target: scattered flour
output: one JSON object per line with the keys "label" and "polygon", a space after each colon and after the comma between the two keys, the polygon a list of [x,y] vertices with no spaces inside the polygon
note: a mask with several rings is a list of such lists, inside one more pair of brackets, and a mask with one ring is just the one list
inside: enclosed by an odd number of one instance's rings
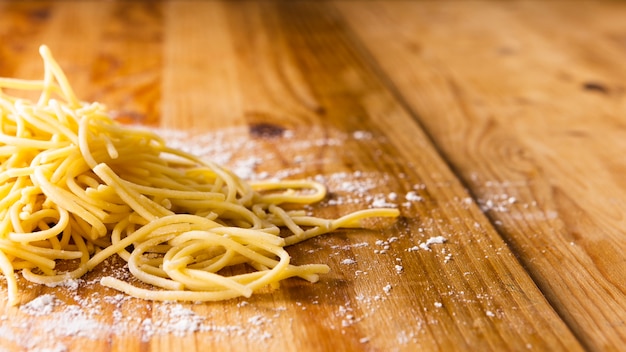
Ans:
{"label": "scattered flour", "polygon": [[62,281],[58,283],[52,283],[46,284],[46,286],[51,287],[62,287],[67,288],[73,291],[77,290],[77,289],[83,280],[81,279],[73,279],[69,278],[66,280]]}
{"label": "scattered flour", "polygon": [[58,303],[58,301],[54,295],[50,294],[44,294],[34,299],[19,308],[21,311],[29,315],[36,316],[42,316],[51,314]]}
{"label": "scattered flour", "polygon": [[420,196],[414,191],[410,191],[406,193],[405,199],[410,202],[419,202],[423,200],[424,199]]}
{"label": "scattered flour", "polygon": [[442,244],[446,242],[447,240],[445,237],[441,236],[434,236],[436,237],[431,237],[425,242],[420,243],[419,246],[420,248],[425,250],[430,251],[430,246],[434,244]]}
{"label": "scattered flour", "polygon": [[371,132],[367,131],[354,131],[352,135],[354,139],[359,140],[371,140],[373,136],[373,135]]}
{"label": "scattered flour", "polygon": [[[165,335],[184,336],[196,333],[213,333],[214,338],[226,340],[237,337],[243,338],[252,343],[264,341],[275,337],[272,330],[273,320],[281,318],[281,314],[287,314],[296,307],[304,311],[308,307],[298,302],[289,308],[280,307],[264,311],[258,309],[247,301],[242,301],[232,306],[234,312],[252,311],[258,314],[241,316],[233,315],[232,324],[215,324],[212,315],[199,314],[194,311],[194,305],[163,302],[146,302],[134,299],[122,294],[98,294],[86,298],[79,294],[80,288],[95,283],[69,279],[54,287],[67,293],[74,301],[59,300],[54,294],[45,294],[20,307],[22,313],[41,319],[42,323],[36,326],[45,334],[56,337],[60,341],[67,337],[108,340],[113,336],[125,336],[139,333],[143,342],[149,341],[154,337]],[[264,168],[265,164],[280,159],[278,155],[264,154],[263,158],[253,157],[242,158],[237,155],[255,155],[254,150],[259,144],[249,143],[247,131],[235,130],[208,136],[190,136],[185,133],[175,133],[165,136],[173,147],[185,150],[231,168],[240,177],[251,180],[292,177],[297,177],[307,172],[306,168],[311,162],[322,163],[326,161],[313,160],[310,151],[320,146],[340,148],[347,139],[368,140],[377,137],[366,131],[357,131],[349,135],[335,135],[313,140],[302,140],[296,132],[286,131],[282,136],[288,139],[289,147],[295,154],[294,163],[278,172],[270,174]],[[420,206],[424,199],[421,195],[426,185],[416,184],[405,194],[397,192],[381,192],[397,177],[385,173],[375,172],[354,171],[316,175],[313,179],[326,185],[330,193],[323,205],[352,205],[376,207]],[[365,285],[355,294],[355,301],[360,305],[357,313],[348,302],[338,307],[336,328],[343,331],[370,317],[378,318],[378,310],[388,300],[393,299],[395,281],[375,288]],[[39,352],[49,351],[62,352],[69,350],[63,343],[57,341],[50,345],[48,339],[29,339],[29,335],[20,333],[25,327],[20,324],[12,325],[10,320],[6,319],[0,325],[0,338],[8,337],[18,345]],[[347,251],[369,250],[377,254],[397,253],[400,240],[396,235],[385,239],[372,240],[330,247],[345,256]],[[417,320],[415,329],[399,331],[396,340],[401,345],[405,345],[416,341],[422,322]],[[433,236],[424,242],[405,250],[410,252],[420,250],[431,251],[431,246],[444,243],[448,240],[442,236]],[[359,260],[364,269],[354,271],[354,279],[370,281],[367,274],[377,272]],[[402,258],[396,257],[391,269],[400,276],[410,267],[403,265]],[[142,315],[129,314],[129,306],[140,304]],[[343,265],[356,265],[358,260],[347,258],[339,261]],[[363,344],[370,342],[370,336],[358,339]],[[446,262],[452,258],[452,253],[445,252]],[[442,302],[434,302],[435,307],[442,308]],[[508,198],[506,204],[512,204],[516,201]]]}

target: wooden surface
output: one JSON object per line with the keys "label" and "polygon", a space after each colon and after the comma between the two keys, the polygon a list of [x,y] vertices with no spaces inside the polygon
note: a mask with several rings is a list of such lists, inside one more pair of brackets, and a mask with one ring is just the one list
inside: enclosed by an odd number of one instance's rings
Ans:
{"label": "wooden surface", "polygon": [[[310,2],[89,2],[0,2],[0,77],[39,78],[42,71],[37,49],[41,43],[49,45],[81,98],[104,102],[124,120],[156,128],[175,144],[229,166],[245,177],[316,178],[329,186],[330,198],[311,209],[318,215],[333,216],[382,203],[399,207],[403,216],[395,223],[372,221],[368,229],[336,232],[289,248],[296,263],[327,263],[332,271],[315,284],[289,279],[278,291],[246,299],[207,304],[155,303],[131,299],[99,286],[96,278],[121,266],[113,261],[89,274],[77,287],[40,287],[22,283],[24,306],[6,308],[6,299],[0,300],[0,350],[187,351],[233,350],[346,351],[526,351],[618,351],[626,341],[625,178],[626,152],[626,3],[614,1],[578,2],[392,2],[360,1]],[[42,295],[54,298],[54,310],[43,312],[26,303]],[[447,242],[419,248],[435,236],[443,236]]]}

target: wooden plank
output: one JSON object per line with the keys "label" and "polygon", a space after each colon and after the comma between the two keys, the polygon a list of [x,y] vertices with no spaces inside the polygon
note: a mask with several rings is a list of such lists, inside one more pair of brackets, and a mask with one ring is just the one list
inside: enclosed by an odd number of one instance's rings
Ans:
{"label": "wooden plank", "polygon": [[[234,46],[244,52],[243,59],[233,54],[244,75],[239,88],[242,99],[241,107],[235,105],[234,111],[241,111],[253,126],[261,115],[264,123],[290,127],[299,136],[302,127],[314,139],[321,125],[323,135],[335,136],[363,129],[375,134],[373,140],[353,151],[357,155],[342,162],[349,165],[339,165],[326,153],[342,157],[338,151],[328,150],[320,158],[331,159],[332,165],[317,165],[312,171],[304,170],[303,176],[355,170],[345,167],[350,165],[358,171],[371,172],[380,168],[405,175],[406,180],[391,181],[401,187],[412,187],[412,180],[433,179],[423,182],[427,188],[449,183],[452,195],[428,195],[432,202],[446,204],[465,194],[433,152],[422,135],[375,77],[354,54],[340,28],[333,23],[334,18],[325,19],[329,14],[316,6],[266,6],[230,7],[226,16],[238,30],[233,36]],[[498,296],[497,301],[506,294],[498,287],[470,282],[456,282],[461,272],[475,272],[485,268],[476,262],[475,253],[489,252],[486,256],[496,260],[498,270],[515,272],[509,257],[502,266],[495,251],[504,250],[499,238],[489,238],[493,247],[483,248],[472,244],[472,234],[467,238],[458,240],[459,256],[455,263],[469,261],[470,267],[443,269],[446,279],[431,277],[432,273],[440,271],[441,261],[423,263],[427,270],[416,279],[411,276],[420,271],[401,251],[380,259],[383,267],[393,266],[394,257],[412,268],[404,272],[409,282],[393,282],[394,293],[402,296],[390,307],[379,307],[393,316],[393,310],[405,306],[414,311],[413,321],[438,321],[446,335],[438,333],[420,338],[419,344],[431,348],[438,346],[481,345],[494,348],[506,346],[512,337],[509,324],[501,324],[500,336],[488,332],[478,334],[463,332],[458,325],[475,323],[487,314],[488,308],[478,306],[462,307],[454,304],[460,292]],[[401,332],[411,336],[403,326],[414,325],[404,320],[383,322],[379,320],[374,324],[364,322],[361,328],[366,336],[393,336]],[[324,339],[337,344],[346,341],[332,331],[325,331],[325,339],[309,328],[306,332],[293,330],[295,340],[303,347]],[[436,206],[426,218],[441,217],[442,221],[473,216],[464,209],[442,214]],[[519,302],[495,303],[509,322],[530,321],[503,307],[518,307]],[[450,311],[443,314],[431,311],[440,296],[450,296]],[[467,232],[467,224],[448,229],[446,225],[437,225],[432,234]],[[417,178],[412,169],[394,160],[397,153],[427,174]],[[410,282],[425,280],[433,285],[417,286],[436,291],[421,297]],[[382,288],[389,277],[372,279],[370,289]],[[481,279],[493,284],[489,276],[524,275],[489,272]],[[408,232],[419,233],[420,224],[410,224]],[[281,150],[283,160],[290,160],[289,148]],[[320,309],[313,316],[328,316],[330,312]],[[547,340],[531,342],[536,345],[559,343]],[[520,337],[519,345],[526,347],[528,336]],[[206,116],[208,111],[196,110],[193,115]],[[365,309],[352,298],[350,306]],[[193,61],[179,50],[173,52]],[[391,344],[379,346],[384,349],[395,347]],[[211,99],[224,100],[219,93]],[[437,169],[433,176],[427,168]],[[415,157],[415,150],[425,151]],[[415,307],[414,299],[420,302],[420,307]],[[294,80],[289,72],[298,73]],[[381,150],[385,153],[372,160]],[[226,101],[235,100],[227,95]],[[207,20],[199,20],[204,23],[213,23]],[[216,28],[209,32],[219,32]]]}
{"label": "wooden plank", "polygon": [[[51,313],[7,306],[1,301],[0,349],[23,350],[48,348],[99,351],[122,350],[287,350],[310,351],[347,350],[385,351],[444,350],[581,350],[581,346],[563,323],[417,124],[371,66],[338,13],[326,2],[164,2],[154,6],[121,2],[54,3],[42,24],[34,22],[33,41],[46,40],[52,49],[60,45],[66,50],[54,51],[81,97],[98,98],[136,122],[164,128],[174,142],[227,165],[249,177],[314,177],[329,185],[330,198],[310,210],[316,214],[331,217],[384,202],[399,206],[403,217],[395,224],[373,220],[367,230],[343,231],[302,243],[289,249],[296,263],[328,263],[332,271],[315,284],[290,279],[277,291],[244,299],[208,304],[155,303],[128,298],[97,285],[97,278],[122,266],[119,262],[107,263],[87,275],[76,287],[42,287],[23,284],[25,302],[41,294],[51,294],[58,301]],[[44,2],[9,6],[4,12],[28,20],[28,12],[52,5]],[[39,60],[33,55],[22,61],[13,58],[8,73],[19,73]],[[92,24],[83,32],[74,32],[68,23],[75,15]],[[10,33],[9,22],[0,21],[0,33]],[[429,238],[445,237],[446,242],[427,245]],[[7,48],[7,55],[20,56],[20,52]]]}
{"label": "wooden plank", "polygon": [[626,207],[622,172],[626,164],[621,155],[625,146],[623,81],[626,73],[623,66],[626,5],[616,2],[544,3],[534,2],[376,3],[358,4],[339,2],[338,6],[354,31],[395,88],[463,180],[555,308],[585,345],[592,350],[612,350],[626,341],[626,285],[626,272],[623,211]]}

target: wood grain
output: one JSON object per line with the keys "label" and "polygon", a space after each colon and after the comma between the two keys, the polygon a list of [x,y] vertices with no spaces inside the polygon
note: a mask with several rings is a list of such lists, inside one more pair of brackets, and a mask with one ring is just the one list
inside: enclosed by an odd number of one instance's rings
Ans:
{"label": "wood grain", "polygon": [[[610,148],[619,148],[619,81],[606,66],[612,62],[617,76],[619,26],[596,23],[585,12],[563,11],[566,29],[580,19],[595,23],[598,33],[611,32],[597,68],[567,51],[588,39],[582,30],[566,34],[552,21],[563,9],[558,4],[502,3],[490,6],[481,3],[331,2],[209,2],[187,1],[153,2],[52,2],[0,3],[0,75],[34,78],[42,73],[36,47],[48,43],[82,99],[104,101],[123,121],[157,127],[174,142],[252,177],[316,178],[328,184],[330,197],[310,211],[323,216],[334,217],[381,202],[395,204],[403,214],[397,222],[372,221],[365,230],[341,231],[288,248],[295,263],[328,263],[332,271],[315,284],[290,279],[278,290],[243,299],[207,304],[156,303],[127,298],[96,284],[100,276],[124,269],[115,259],[91,272],[78,287],[39,287],[22,282],[24,303],[47,293],[61,301],[51,313],[38,315],[22,307],[9,307],[0,299],[0,349],[14,350],[51,349],[109,351],[223,350],[364,351],[535,350],[566,351],[611,348],[621,341],[622,288],[619,173],[624,165]],[[581,11],[611,17],[614,5],[586,5]],[[576,73],[551,71],[568,60],[578,64]],[[444,236],[447,242],[424,248],[428,238]],[[600,178],[589,183],[585,165],[592,166]],[[603,192],[592,196],[588,191],[604,184]],[[485,23],[516,32],[492,31]],[[590,111],[603,111],[603,119],[590,117]],[[604,76],[590,74],[606,70]]]}
{"label": "wood grain", "polygon": [[626,164],[621,155],[624,149],[624,46],[621,40],[626,32],[624,4],[611,2],[577,2],[577,6],[558,2],[539,6],[531,1],[501,4],[474,2],[442,5],[429,3],[395,4],[369,3],[363,6],[339,2],[343,15],[381,70],[389,75],[391,83],[462,179],[555,308],[585,345],[592,350],[612,350],[625,342],[626,271],[623,210],[626,209],[622,172]]}

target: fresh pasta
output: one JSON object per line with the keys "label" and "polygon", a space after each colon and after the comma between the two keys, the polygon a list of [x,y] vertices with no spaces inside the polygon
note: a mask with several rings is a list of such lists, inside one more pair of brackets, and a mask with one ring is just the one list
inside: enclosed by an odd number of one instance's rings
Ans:
{"label": "fresh pasta", "polygon": [[[289,180],[274,182],[245,182],[226,169],[182,151],[168,147],[163,139],[153,132],[128,127],[116,122],[102,104],[79,102],[64,74],[46,46],[40,48],[44,66],[43,80],[0,79],[0,269],[7,281],[9,304],[19,304],[16,270],[33,283],[53,285],[81,277],[111,256],[117,255],[124,259],[132,276],[145,284],[135,284],[112,277],[102,277],[101,284],[140,298],[157,300],[215,301],[248,296],[267,287],[275,288],[281,280],[297,277],[313,282],[330,268],[322,264],[292,265],[285,247],[340,228],[358,227],[365,217],[398,217],[398,209],[364,209],[336,219],[324,219],[308,215],[302,210],[291,210],[283,204],[312,204],[326,197],[325,186],[308,180]],[[39,95],[39,100],[33,101],[16,96],[16,91],[29,91]],[[67,261],[70,268],[61,272],[56,268],[59,261]]]}

